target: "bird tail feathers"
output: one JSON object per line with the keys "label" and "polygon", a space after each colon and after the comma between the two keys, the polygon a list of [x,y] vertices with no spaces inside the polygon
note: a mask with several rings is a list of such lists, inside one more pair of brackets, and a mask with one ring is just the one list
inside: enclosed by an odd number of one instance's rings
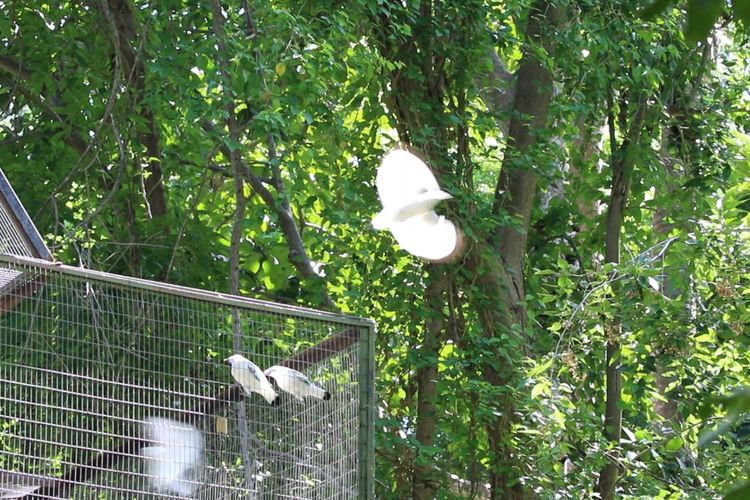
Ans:
{"label": "bird tail feathers", "polygon": [[269,404],[274,405],[279,403],[277,403],[278,399],[278,396],[276,392],[272,389],[270,388],[266,388],[268,389],[262,391],[261,394],[266,400]]}
{"label": "bird tail feathers", "polygon": [[308,395],[315,398],[325,400],[330,399],[330,394],[324,389],[320,387],[311,384],[308,391]]}

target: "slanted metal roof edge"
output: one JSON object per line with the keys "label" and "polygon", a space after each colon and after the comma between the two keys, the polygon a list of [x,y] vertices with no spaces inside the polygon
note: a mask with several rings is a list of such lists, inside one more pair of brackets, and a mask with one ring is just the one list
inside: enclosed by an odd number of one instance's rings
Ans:
{"label": "slanted metal roof edge", "polygon": [[20,230],[28,241],[30,248],[37,258],[52,261],[53,259],[52,255],[41,236],[12,187],[4,172],[0,168],[0,194],[18,224]]}

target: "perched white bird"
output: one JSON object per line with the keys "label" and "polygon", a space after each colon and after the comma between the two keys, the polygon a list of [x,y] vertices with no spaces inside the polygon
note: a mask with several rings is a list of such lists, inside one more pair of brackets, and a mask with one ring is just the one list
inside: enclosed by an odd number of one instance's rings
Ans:
{"label": "perched white bird", "polygon": [[164,418],[150,417],[145,420],[145,431],[153,445],[141,448],[140,453],[145,460],[148,479],[156,490],[166,493],[173,493],[183,497],[193,496],[196,484],[189,478],[190,473],[201,465],[204,442],[202,434],[197,428],[189,424]]}
{"label": "perched white bird", "polygon": [[291,394],[299,400],[303,400],[303,397],[308,396],[324,400],[329,400],[331,396],[329,392],[310,381],[308,377],[296,370],[281,366],[276,365],[265,370],[265,374],[268,379],[273,379],[280,389]]}
{"label": "perched white bird", "polygon": [[235,354],[225,359],[231,366],[231,373],[233,377],[243,388],[247,394],[255,392],[261,395],[271,404],[273,404],[277,396],[275,391],[260,368],[256,364],[239,354]]}
{"label": "perched white bird", "polygon": [[378,170],[376,181],[379,198],[384,208],[372,220],[373,227],[377,229],[388,229],[403,249],[412,254],[430,261],[440,261],[448,258],[456,251],[461,242],[460,234],[452,222],[436,214],[433,209],[440,201],[452,198],[450,194],[441,190],[434,175],[427,165],[416,156],[404,150],[393,150],[385,156]]}

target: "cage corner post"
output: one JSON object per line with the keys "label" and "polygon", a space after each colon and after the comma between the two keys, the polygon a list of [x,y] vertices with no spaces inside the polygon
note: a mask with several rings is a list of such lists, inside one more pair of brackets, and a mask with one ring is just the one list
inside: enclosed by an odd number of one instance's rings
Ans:
{"label": "cage corner post", "polygon": [[359,397],[358,484],[359,488],[358,499],[363,500],[374,499],[375,454],[374,449],[374,432],[376,403],[375,384],[375,338],[376,330],[373,322],[368,325],[360,327],[359,332]]}

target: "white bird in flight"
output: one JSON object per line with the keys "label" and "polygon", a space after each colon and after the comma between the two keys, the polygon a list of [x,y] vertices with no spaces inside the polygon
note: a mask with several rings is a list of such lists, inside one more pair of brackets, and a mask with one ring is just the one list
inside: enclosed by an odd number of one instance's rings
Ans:
{"label": "white bird in flight", "polygon": [[261,395],[272,405],[278,396],[261,369],[256,364],[239,354],[235,354],[225,359],[231,366],[231,373],[233,377],[243,388],[247,394],[255,392]]}
{"label": "white bird in flight", "polygon": [[196,484],[190,480],[189,475],[193,470],[201,465],[204,442],[202,434],[197,428],[189,424],[164,418],[150,417],[145,420],[144,426],[149,439],[154,445],[141,448],[140,453],[145,460],[147,476],[150,482],[156,490],[166,493],[172,493],[185,497],[192,496],[195,490]]}
{"label": "white bird in flight", "polygon": [[268,379],[273,379],[280,389],[291,394],[297,399],[302,400],[306,396],[324,400],[328,400],[332,397],[328,391],[314,384],[307,376],[296,370],[282,366],[276,365],[265,370],[265,374]]}
{"label": "white bird in flight", "polygon": [[379,198],[384,208],[372,219],[373,227],[377,229],[388,229],[403,249],[416,256],[431,261],[442,261],[452,256],[459,246],[461,241],[459,232],[452,222],[434,212],[433,208],[441,201],[452,198],[450,194],[441,190],[431,170],[422,160],[405,150],[393,150],[385,156],[377,173],[376,182]]}

